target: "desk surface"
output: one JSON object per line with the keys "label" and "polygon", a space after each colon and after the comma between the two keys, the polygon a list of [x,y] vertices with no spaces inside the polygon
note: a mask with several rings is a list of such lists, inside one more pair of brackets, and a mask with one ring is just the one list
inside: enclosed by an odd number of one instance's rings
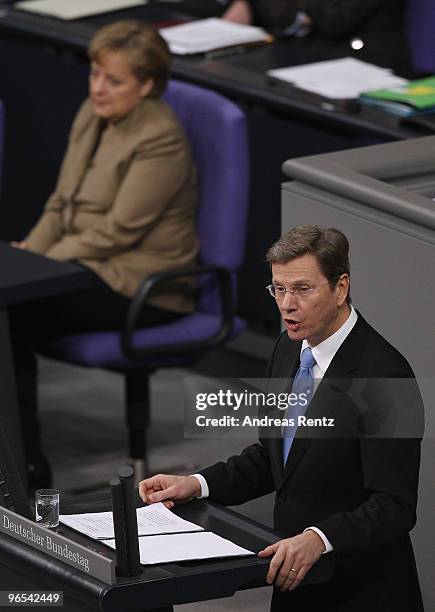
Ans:
{"label": "desk surface", "polygon": [[[0,565],[8,561],[9,567],[18,569],[25,574],[30,571],[35,580],[42,579],[67,592],[80,591],[81,597],[91,605],[98,603],[100,611],[138,611],[209,599],[232,596],[239,589],[264,586],[269,560],[263,560],[256,557],[245,557],[192,562],[163,564],[159,566],[142,566],[142,575],[134,578],[118,578],[116,584],[109,586],[7,536],[0,534]],[[276,533],[258,523],[211,502],[196,501],[189,504],[178,506],[175,511],[179,515],[256,552],[280,538]],[[333,566],[333,560],[324,555],[306,577],[306,583],[320,582],[330,578]],[[79,534],[62,525],[58,529],[60,533],[82,544],[89,545],[113,559],[116,553],[104,545]],[[92,509],[100,511],[110,509],[109,495],[105,494],[89,497]],[[70,512],[83,512],[84,506],[73,501],[69,506]],[[0,578],[0,587],[5,587]]]}
{"label": "desk surface", "polygon": [[[375,135],[387,139],[401,139],[419,135],[414,132],[400,127],[397,118],[373,109],[364,108],[358,109],[345,107],[341,104],[325,104],[325,99],[310,93],[283,85],[268,82],[264,72],[272,68],[305,63],[319,59],[304,56],[293,47],[291,40],[278,42],[259,48],[249,49],[238,55],[230,55],[220,59],[208,60],[203,57],[174,57],[172,75],[219,91],[232,97],[280,111],[349,132]],[[107,22],[125,18],[137,18],[160,25],[169,20],[188,19],[192,12],[205,16],[213,13],[212,3],[206,3],[200,11],[201,4],[192,0],[182,0],[174,9],[174,3],[144,6],[73,21],[64,21],[13,9],[13,4],[4,5],[0,10],[0,29],[16,35],[36,37],[57,46],[83,52],[96,29]]]}
{"label": "desk surface", "polygon": [[89,277],[84,268],[73,264],[55,261],[30,252],[12,247],[8,244],[0,241],[0,260],[1,264],[0,285],[0,307],[13,303],[21,302],[58,293],[69,292],[86,285]]}
{"label": "desk surface", "polygon": [[[0,465],[0,471],[5,470],[6,478],[10,477],[14,481],[17,469],[25,481],[24,459],[21,441],[21,430],[18,414],[13,363],[8,327],[7,306],[14,303],[31,300],[53,294],[71,291],[86,285],[90,277],[84,268],[73,264],[57,262],[30,252],[11,247],[8,243],[0,242],[0,390],[2,409],[0,416],[0,442],[4,438],[3,447],[9,443],[10,449],[1,448],[0,461],[5,462],[5,453],[11,452],[10,465]],[[24,493],[18,485],[10,488],[9,508],[19,510],[23,503]]]}

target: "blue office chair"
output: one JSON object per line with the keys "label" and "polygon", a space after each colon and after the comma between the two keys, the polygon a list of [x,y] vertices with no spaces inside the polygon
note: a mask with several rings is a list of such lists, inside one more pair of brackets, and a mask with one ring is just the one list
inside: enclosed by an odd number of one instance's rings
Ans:
{"label": "blue office chair", "polygon": [[[171,81],[164,97],[178,117],[184,128],[191,145],[200,180],[200,194],[197,224],[200,246],[198,265],[181,273],[177,270],[159,273],[146,278],[132,301],[124,330],[119,332],[82,333],[59,338],[43,354],[61,361],[88,367],[98,367],[124,373],[126,382],[126,417],[129,433],[129,450],[138,478],[146,471],[146,432],[150,420],[149,375],[160,367],[191,365],[208,351],[241,331],[245,325],[235,314],[235,297],[236,275],[243,259],[248,203],[249,170],[247,132],[244,114],[230,101],[211,91],[181,82]],[[198,297],[195,311],[169,324],[145,329],[136,329],[137,316],[149,293],[155,285],[167,279],[188,274],[198,278]]]}
{"label": "blue office chair", "polygon": [[431,74],[435,73],[435,4],[434,0],[408,0],[407,5],[407,26],[408,36],[415,72],[423,74],[427,73]]}

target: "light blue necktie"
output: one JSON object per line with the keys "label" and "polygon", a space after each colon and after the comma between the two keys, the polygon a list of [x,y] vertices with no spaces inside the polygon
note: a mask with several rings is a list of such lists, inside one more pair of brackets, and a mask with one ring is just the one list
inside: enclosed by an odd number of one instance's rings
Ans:
{"label": "light blue necktie", "polygon": [[287,417],[295,420],[294,426],[289,426],[284,429],[283,434],[283,460],[285,465],[298,426],[297,421],[299,416],[303,415],[306,411],[309,403],[313,394],[314,386],[314,379],[312,369],[316,362],[313,356],[311,348],[307,347],[302,352],[301,357],[300,366],[293,380],[292,393],[299,395],[306,394],[307,402],[302,402],[292,406],[288,406]]}

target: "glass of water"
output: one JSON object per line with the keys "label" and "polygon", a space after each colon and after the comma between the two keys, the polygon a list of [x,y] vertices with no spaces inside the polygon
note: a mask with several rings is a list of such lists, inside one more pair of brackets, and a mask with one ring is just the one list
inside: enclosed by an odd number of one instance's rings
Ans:
{"label": "glass of water", "polygon": [[59,523],[59,491],[55,489],[40,489],[35,492],[35,499],[36,521],[39,525],[50,528],[58,527]]}

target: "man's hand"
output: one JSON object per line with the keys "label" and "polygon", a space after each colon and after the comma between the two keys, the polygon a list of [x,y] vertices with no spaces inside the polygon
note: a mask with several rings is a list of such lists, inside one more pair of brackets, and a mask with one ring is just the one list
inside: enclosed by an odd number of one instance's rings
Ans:
{"label": "man's hand", "polygon": [[230,21],[247,25],[252,24],[253,19],[251,10],[250,6],[246,0],[233,0],[233,1],[225,12],[222,16],[223,19]]}
{"label": "man's hand", "polygon": [[141,481],[139,485],[139,494],[143,502],[150,504],[159,502],[163,502],[166,507],[170,508],[174,507],[175,502],[184,503],[192,499],[201,495],[201,487],[197,478],[193,476],[180,476],[159,474],[150,478]]}
{"label": "man's hand", "polygon": [[326,548],[321,538],[313,530],[308,530],[303,533],[291,538],[281,540],[267,547],[258,553],[260,557],[265,558],[273,555],[269,568],[266,580],[268,584],[274,583],[281,591],[294,590],[301,582],[309,570],[319,559],[322,553]]}

